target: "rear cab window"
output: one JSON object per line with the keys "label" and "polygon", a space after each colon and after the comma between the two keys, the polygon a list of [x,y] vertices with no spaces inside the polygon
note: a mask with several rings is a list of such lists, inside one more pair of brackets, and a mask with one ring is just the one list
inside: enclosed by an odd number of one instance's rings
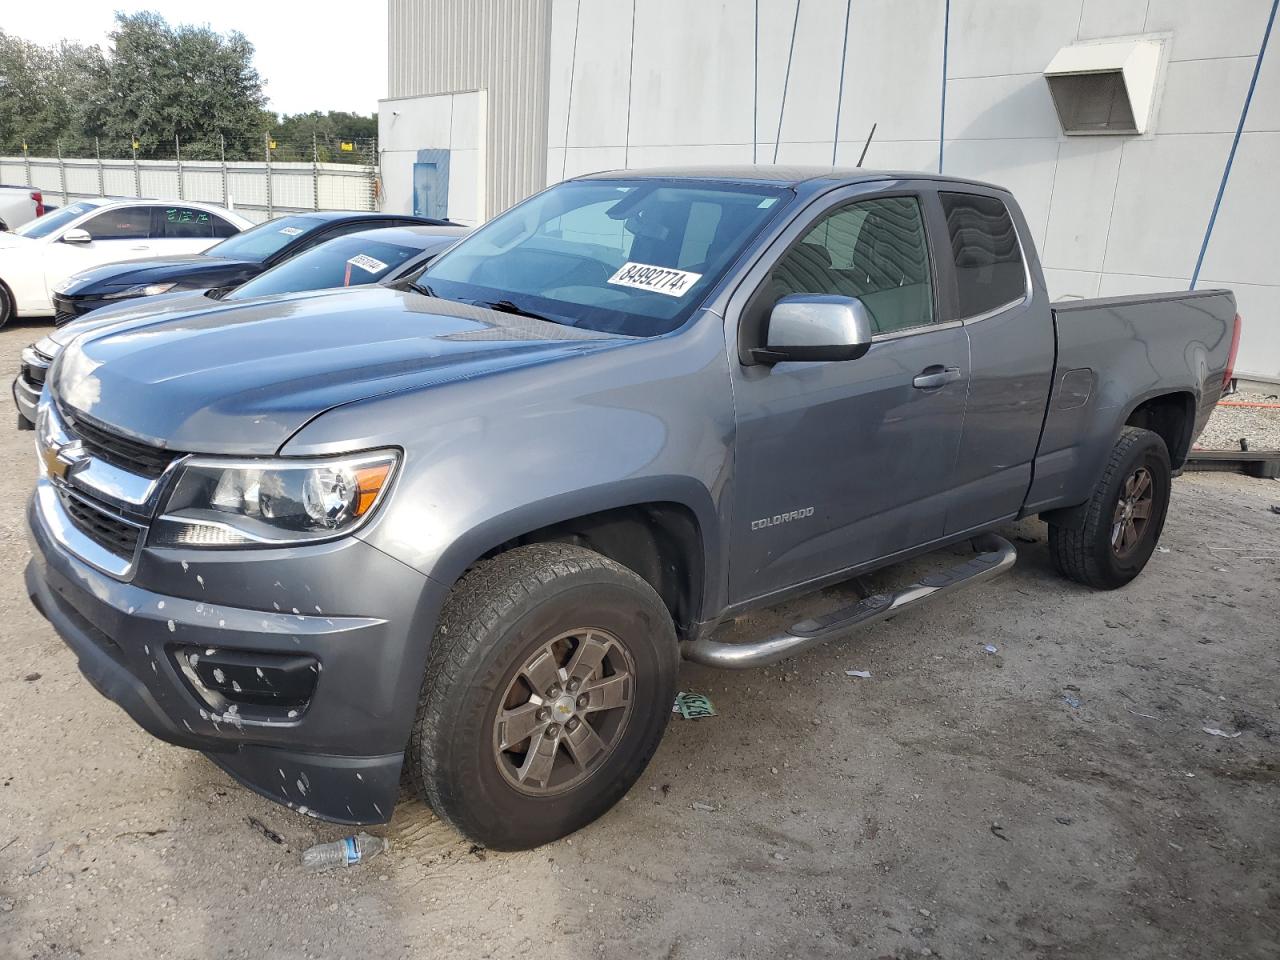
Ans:
{"label": "rear cab window", "polygon": [[997,197],[957,192],[940,192],[939,196],[946,222],[954,265],[960,317],[966,319],[986,314],[1019,302],[1027,296],[1027,274],[1015,225],[1006,205]]}

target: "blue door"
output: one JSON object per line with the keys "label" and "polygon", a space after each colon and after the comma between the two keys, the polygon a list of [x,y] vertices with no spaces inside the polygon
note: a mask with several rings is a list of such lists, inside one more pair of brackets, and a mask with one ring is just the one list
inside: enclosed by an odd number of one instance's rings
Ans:
{"label": "blue door", "polygon": [[418,151],[417,159],[413,165],[413,215],[445,219],[447,215],[448,181],[449,177],[449,151],[440,149],[426,149]]}

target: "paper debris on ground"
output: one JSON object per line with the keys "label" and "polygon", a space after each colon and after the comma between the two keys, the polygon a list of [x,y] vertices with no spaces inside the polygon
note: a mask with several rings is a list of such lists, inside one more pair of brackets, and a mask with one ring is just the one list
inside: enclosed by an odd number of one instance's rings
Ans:
{"label": "paper debris on ground", "polygon": [[1242,736],[1242,731],[1237,731],[1233,733],[1229,733],[1217,727],[1210,727],[1206,726],[1202,728],[1203,732],[1213,736],[1229,739],[1234,739]]}
{"label": "paper debris on ground", "polygon": [[691,720],[706,718],[718,715],[709,698],[703,695],[687,692],[679,692],[674,702],[672,712],[680,714],[683,718]]}
{"label": "paper debris on ground", "polygon": [[871,679],[871,672],[863,670],[845,670],[845,676],[854,677],[865,679]]}
{"label": "paper debris on ground", "polygon": [[994,654],[998,652],[998,647],[993,644],[985,644],[984,647],[985,652],[989,654]]}

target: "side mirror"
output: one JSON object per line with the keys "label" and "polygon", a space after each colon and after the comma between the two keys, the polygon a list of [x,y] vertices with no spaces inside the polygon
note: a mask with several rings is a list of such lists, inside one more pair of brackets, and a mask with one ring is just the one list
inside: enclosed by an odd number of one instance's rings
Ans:
{"label": "side mirror", "polygon": [[858,359],[870,349],[873,333],[873,324],[866,306],[857,298],[828,295],[794,294],[779,299],[770,314],[766,346],[752,349],[751,356],[759,363],[775,363],[785,361],[833,361]]}
{"label": "side mirror", "polygon": [[74,228],[66,231],[61,238],[62,242],[74,244],[84,244],[92,242],[93,238],[89,232],[80,228]]}

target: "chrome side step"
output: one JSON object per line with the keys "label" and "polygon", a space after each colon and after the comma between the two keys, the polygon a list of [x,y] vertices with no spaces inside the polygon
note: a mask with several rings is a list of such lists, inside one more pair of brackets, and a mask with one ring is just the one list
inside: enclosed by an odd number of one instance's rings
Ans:
{"label": "chrome side step", "polygon": [[893,593],[871,595],[851,606],[820,617],[801,621],[783,632],[758,641],[742,643],[729,643],[703,638],[681,645],[684,658],[704,665],[732,669],[742,669],[770,664],[851,632],[858,628],[887,618],[913,606],[958,589],[992,579],[1008,571],[1016,560],[1016,549],[1012,543],[994,534],[984,534],[970,541],[979,554],[949,569],[925,576],[918,582]]}

